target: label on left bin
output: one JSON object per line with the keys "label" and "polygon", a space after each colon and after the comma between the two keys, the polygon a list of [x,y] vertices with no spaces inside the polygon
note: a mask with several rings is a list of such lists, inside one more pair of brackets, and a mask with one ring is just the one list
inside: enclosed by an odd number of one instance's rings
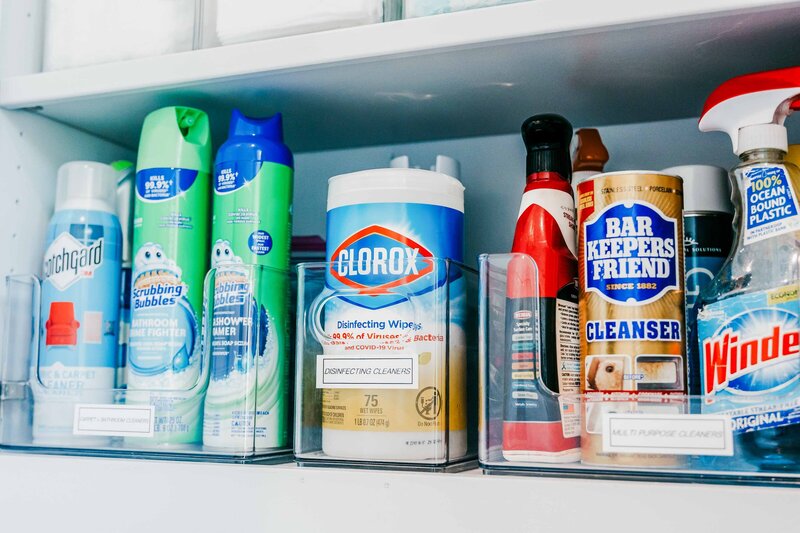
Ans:
{"label": "label on left bin", "polygon": [[147,406],[96,404],[75,404],[73,434],[87,436],[154,437],[154,418],[155,406]]}
{"label": "label on left bin", "polygon": [[350,356],[328,355],[318,355],[316,377],[317,389],[417,389],[419,385],[418,358],[417,354],[376,354],[356,357]]}

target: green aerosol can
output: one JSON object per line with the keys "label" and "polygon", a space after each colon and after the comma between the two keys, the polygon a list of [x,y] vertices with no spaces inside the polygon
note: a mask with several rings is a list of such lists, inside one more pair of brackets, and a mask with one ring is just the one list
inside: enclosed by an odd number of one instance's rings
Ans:
{"label": "green aerosol can", "polygon": [[134,437],[126,440],[129,444],[139,446],[176,446],[201,444],[203,399],[208,377],[207,365],[202,365],[201,336],[204,278],[208,269],[209,247],[211,144],[208,115],[200,110],[179,106],[159,109],[149,114],[143,123],[137,163],[133,234],[133,265],[131,299],[131,322],[127,376],[127,403],[153,405],[153,435],[145,438]]}
{"label": "green aerosol can", "polygon": [[289,339],[289,261],[293,188],[293,155],[283,141],[281,114],[262,119],[248,118],[235,109],[230,124],[229,137],[217,153],[213,179],[214,195],[211,265],[214,270],[214,297],[209,296],[210,346],[210,380],[205,403],[203,442],[206,447],[247,451],[282,447],[288,445]]}

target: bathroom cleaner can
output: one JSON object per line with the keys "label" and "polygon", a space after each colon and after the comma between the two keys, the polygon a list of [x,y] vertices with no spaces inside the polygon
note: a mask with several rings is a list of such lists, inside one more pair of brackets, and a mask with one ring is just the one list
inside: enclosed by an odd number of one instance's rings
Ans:
{"label": "bathroom cleaner can", "polygon": [[[322,450],[328,456],[365,460],[405,461],[458,459],[466,454],[465,286],[455,267],[448,277],[444,261],[435,258],[463,259],[463,185],[453,177],[425,170],[396,168],[364,171],[329,179],[327,223],[327,292],[324,296],[324,334],[334,342],[323,343],[324,353],[317,359],[317,387],[322,389]],[[331,368],[368,377],[353,385],[328,373]],[[447,297],[450,301],[450,313],[447,317]],[[449,341],[449,370],[446,364]]]}
{"label": "bathroom cleaner can", "polygon": [[97,404],[112,404],[117,360],[121,255],[123,242],[115,207],[117,173],[109,166],[101,163],[78,161],[62,165],[58,173],[55,211],[47,230],[46,249],[43,260],[43,277],[41,293],[40,347],[30,375],[34,403],[32,428],[34,443],[42,445],[80,445],[103,446],[110,444],[108,437],[76,435],[73,427],[75,408],[78,403]]}
{"label": "bathroom cleaner can", "polygon": [[150,113],[144,120],[137,163],[133,241],[134,255],[127,379],[127,403],[154,405],[154,438],[130,437],[125,442],[135,446],[177,446],[201,443],[202,412],[207,372],[201,363],[200,334],[204,279],[208,267],[211,145],[208,117],[203,111],[187,107],[166,107]]}
{"label": "bathroom cleaner can", "polygon": [[604,447],[602,436],[604,420],[612,412],[683,412],[683,402],[666,399],[655,408],[651,402],[635,401],[638,395],[679,395],[685,393],[686,379],[684,312],[683,226],[682,217],[683,201],[682,180],[676,176],[646,171],[603,173],[578,185],[579,256],[579,309],[581,336],[581,388],[587,395],[582,444],[582,460],[587,463],[638,466],[673,466],[681,460],[672,455],[618,453]]}
{"label": "bathroom cleaner can", "polygon": [[234,110],[230,125],[229,137],[217,153],[213,182],[214,191],[211,266],[215,269],[210,317],[211,335],[210,339],[211,361],[210,380],[205,402],[202,442],[208,447],[246,451],[282,447],[288,444],[289,261],[293,186],[293,156],[283,141],[281,114],[262,119],[249,118]]}

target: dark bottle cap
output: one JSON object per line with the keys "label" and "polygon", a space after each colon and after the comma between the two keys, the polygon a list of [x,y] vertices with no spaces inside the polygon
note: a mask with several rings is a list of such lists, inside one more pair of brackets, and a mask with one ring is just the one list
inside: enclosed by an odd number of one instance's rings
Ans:
{"label": "dark bottle cap", "polygon": [[562,116],[555,114],[539,114],[529,118],[522,124],[522,137],[527,149],[526,175],[542,172],[557,172],[567,180],[571,179],[571,163],[569,151],[573,133],[572,125]]}

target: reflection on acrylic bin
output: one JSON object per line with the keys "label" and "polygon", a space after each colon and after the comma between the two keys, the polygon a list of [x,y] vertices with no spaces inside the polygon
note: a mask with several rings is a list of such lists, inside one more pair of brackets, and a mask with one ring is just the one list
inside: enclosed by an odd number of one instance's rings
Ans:
{"label": "reflection on acrylic bin", "polygon": [[[774,450],[775,458],[753,457],[738,443],[752,433],[748,431],[753,418],[775,409],[768,407],[787,402],[785,398],[765,396],[705,397],[651,392],[654,388],[661,389],[674,376],[662,368],[667,361],[658,361],[660,371],[650,379],[639,379],[636,390],[623,392],[592,392],[580,395],[557,395],[546,388],[538,371],[541,356],[540,321],[536,294],[537,266],[529,256],[521,254],[483,255],[480,259],[480,428],[479,463],[486,473],[546,474],[579,477],[594,476],[637,479],[680,479],[698,481],[800,484],[800,471],[780,459],[781,450]],[[610,354],[596,366],[587,361],[587,379],[597,383],[600,375],[590,376],[592,372],[614,374],[648,373],[653,361],[648,360],[639,365],[637,357],[627,364],[639,366],[619,369],[620,354]],[[570,448],[571,439],[579,439],[580,455],[566,457],[558,451]],[[518,435],[527,435],[527,442],[521,442]]]}
{"label": "reflection on acrylic bin", "polygon": [[433,15],[478,8],[509,4],[522,2],[527,0],[404,0],[403,9],[403,17],[410,18]]}
{"label": "reflection on acrylic bin", "polygon": [[[130,326],[149,328],[149,337],[164,339],[147,347],[147,357],[140,357],[138,373],[147,371],[157,378],[149,388],[97,388],[88,374],[98,369],[89,367],[80,345],[85,338],[81,328],[85,317],[70,317],[72,342],[62,342],[55,348],[66,351],[54,358],[49,345],[39,345],[53,325],[40,323],[40,281],[33,276],[7,277],[8,299],[5,342],[0,377],[0,447],[50,453],[138,456],[158,458],[244,462],[252,461],[275,462],[290,460],[290,401],[288,309],[276,310],[273,302],[288,302],[289,273],[260,266],[239,264],[222,266],[210,271],[205,280],[204,317],[191,342],[202,343],[202,350],[184,350],[175,354],[173,339],[187,339],[186,333],[169,318]],[[193,361],[190,353],[198,353],[201,360]],[[42,357],[52,359],[45,369]],[[177,366],[177,357],[189,359]]]}
{"label": "reflection on acrylic bin", "polygon": [[358,284],[358,276],[351,276],[346,288],[331,289],[329,280],[347,269],[359,269],[359,261],[300,264],[298,271],[298,303],[295,417],[295,457],[301,465],[339,465],[432,470],[458,470],[475,459],[477,450],[477,396],[477,342],[474,318],[476,312],[477,278],[475,271],[452,261],[427,257],[419,258],[396,276],[398,280],[377,287]]}
{"label": "reflection on acrylic bin", "polygon": [[203,9],[204,47],[232,44],[355,26],[371,24],[398,19],[400,14],[400,0],[205,0]]}
{"label": "reflection on acrylic bin", "polygon": [[191,50],[195,47],[197,22],[200,12],[200,0],[45,0],[44,40],[43,47],[43,70],[47,71],[154,56]]}

